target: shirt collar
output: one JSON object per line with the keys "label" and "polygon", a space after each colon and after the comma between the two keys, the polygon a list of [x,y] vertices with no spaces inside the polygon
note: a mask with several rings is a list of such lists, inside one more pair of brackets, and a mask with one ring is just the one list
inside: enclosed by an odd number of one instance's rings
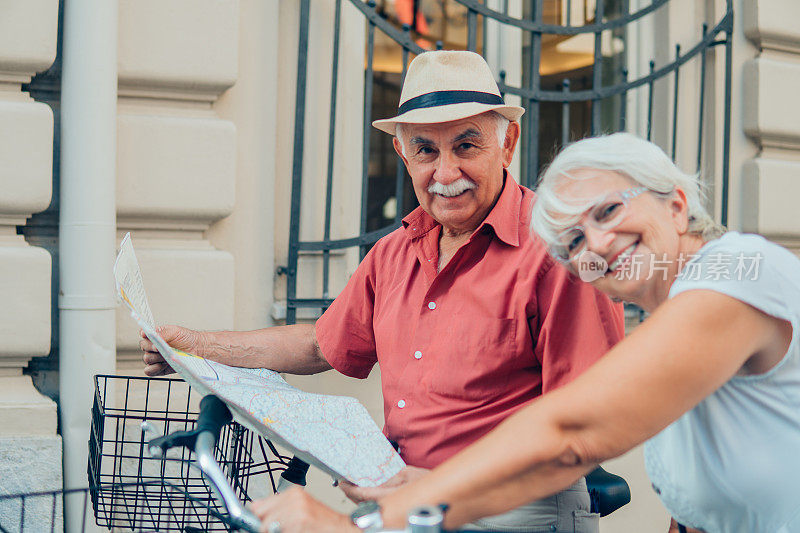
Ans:
{"label": "shirt collar", "polygon": [[[485,226],[491,227],[498,238],[507,244],[513,246],[519,246],[520,218],[520,213],[522,198],[522,192],[513,178],[508,172],[504,171],[504,185],[496,204],[474,233],[477,236]],[[418,207],[402,220],[408,239],[415,239],[421,237],[440,225],[422,207]]]}

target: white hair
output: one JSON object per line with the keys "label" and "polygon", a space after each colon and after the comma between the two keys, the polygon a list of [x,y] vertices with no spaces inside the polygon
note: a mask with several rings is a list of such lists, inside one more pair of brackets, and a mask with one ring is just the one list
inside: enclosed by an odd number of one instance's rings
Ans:
{"label": "white hair", "polygon": [[[495,121],[496,134],[499,146],[503,146],[510,122],[508,118],[495,111],[489,111],[481,114],[491,118]],[[407,137],[407,133],[406,128],[408,124],[404,123],[396,123],[395,136],[398,140],[400,144],[402,153],[404,157],[406,156],[405,149],[405,141]]]}
{"label": "white hair", "polygon": [[584,139],[571,144],[561,151],[543,173],[537,191],[538,198],[532,210],[531,228],[550,246],[554,244],[559,233],[578,222],[582,215],[593,203],[592,198],[585,201],[572,199],[568,201],[560,197],[556,191],[557,186],[565,179],[591,179],[577,177],[570,172],[580,169],[597,169],[617,172],[655,193],[666,196],[679,188],[685,193],[688,205],[688,231],[706,241],[719,237],[727,230],[715,222],[704,206],[704,199],[698,176],[683,173],[657,145],[628,133],[616,133],[609,135]]}

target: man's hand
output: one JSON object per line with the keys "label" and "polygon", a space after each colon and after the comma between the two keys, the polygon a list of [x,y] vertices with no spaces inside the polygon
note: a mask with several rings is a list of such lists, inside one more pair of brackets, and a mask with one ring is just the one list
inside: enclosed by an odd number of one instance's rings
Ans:
{"label": "man's hand", "polygon": [[261,533],[267,533],[271,525],[279,528],[280,533],[356,533],[360,531],[351,521],[349,517],[336,512],[314,499],[303,490],[295,487],[285,492],[255,501],[250,505],[251,510],[262,522]]}
{"label": "man's hand", "polygon": [[340,480],[338,485],[349,499],[357,503],[368,500],[377,500],[394,491],[401,486],[412,481],[419,479],[430,471],[427,469],[410,466],[407,466],[397,474],[381,485],[376,487],[359,487],[345,480]]}
{"label": "man's hand", "polygon": [[[173,325],[158,326],[155,331],[172,347],[194,355],[203,356],[203,338],[201,332]],[[152,343],[146,336],[143,331],[140,331],[141,338],[139,345],[143,352],[143,360],[145,364],[144,372],[148,376],[159,376],[174,373],[174,371]]]}

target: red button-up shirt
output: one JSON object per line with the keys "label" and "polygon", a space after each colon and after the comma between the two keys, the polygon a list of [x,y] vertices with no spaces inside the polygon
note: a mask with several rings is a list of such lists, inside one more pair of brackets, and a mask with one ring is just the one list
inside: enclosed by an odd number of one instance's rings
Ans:
{"label": "red button-up shirt", "polygon": [[548,255],[542,241],[529,232],[530,210],[536,194],[508,177],[496,205],[478,229],[437,274],[440,225],[419,207],[404,219],[402,227],[375,243],[344,289],[316,324],[317,341],[326,359],[339,373],[365,379],[376,361],[381,367],[386,436],[399,444],[401,455],[408,464],[431,469],[479,438],[528,401],[573,379],[612,347],[624,335],[623,308],[572,275]]}

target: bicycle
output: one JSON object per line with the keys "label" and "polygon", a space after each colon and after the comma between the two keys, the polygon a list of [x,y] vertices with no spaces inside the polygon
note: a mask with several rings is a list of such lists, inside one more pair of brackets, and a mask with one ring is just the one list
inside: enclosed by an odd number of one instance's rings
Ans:
{"label": "bicycle", "polygon": [[[231,412],[223,401],[212,395],[207,395],[200,402],[200,409],[194,428],[175,432],[149,439],[145,445],[152,455],[166,458],[167,452],[176,448],[193,450],[194,458],[192,462],[202,473],[217,502],[215,503],[191,494],[175,483],[162,479],[149,479],[136,482],[103,484],[81,489],[45,491],[13,495],[0,495],[0,533],[33,531],[38,532],[59,530],[63,522],[63,504],[58,500],[81,495],[84,501],[84,512],[81,518],[80,531],[85,531],[89,523],[90,502],[97,525],[117,528],[121,526],[136,531],[158,531],[176,529],[190,533],[214,530],[219,524],[227,531],[242,531],[248,533],[257,533],[261,526],[260,520],[244,506],[216,458],[221,431],[232,421]],[[133,491],[139,498],[133,507],[148,510],[143,512],[122,508],[121,512],[128,514],[126,524],[120,524],[109,518],[109,510],[104,508],[103,498],[115,494],[120,497]],[[17,520],[12,520],[6,502],[18,502]],[[431,512],[427,508],[418,514],[424,518],[430,518]],[[187,525],[187,518],[200,518],[194,525]],[[148,422],[144,422],[142,433],[149,432]],[[156,491],[147,492],[147,487],[154,487]],[[91,476],[92,461],[90,457],[89,471]],[[429,528],[418,531],[435,531]],[[388,530],[383,533],[400,533]],[[42,514],[43,509],[51,512]]]}
{"label": "bicycle", "polygon": [[[267,491],[278,492],[280,480],[274,479],[277,474],[298,484],[304,484],[304,471],[287,470],[292,460],[282,454],[268,441],[257,438],[264,461],[254,461],[244,441],[252,447],[252,434],[232,421],[231,413],[223,401],[210,394],[201,400],[196,422],[191,417],[191,391],[180,379],[97,376],[88,468],[90,487],[81,489],[44,491],[0,496],[0,533],[58,531],[64,523],[64,500],[83,498],[83,513],[76,528],[83,533],[92,522],[102,527],[140,531],[176,530],[191,533],[206,531],[233,531],[258,532],[261,523],[242,503],[250,499],[247,481],[255,474],[265,474],[271,483]],[[125,405],[116,413],[108,404],[109,380],[125,382]],[[435,508],[419,509],[415,531],[438,531]],[[130,405],[128,401],[131,383],[146,383],[145,404],[143,410]],[[148,407],[153,383],[167,384],[165,409]],[[189,391],[178,417],[170,409],[170,396],[183,397],[171,390],[181,384]],[[154,419],[165,422],[165,435],[145,440],[145,434],[154,432]],[[126,421],[141,421],[141,428],[135,437],[126,436]],[[125,478],[123,464],[126,458],[136,463],[135,475]],[[156,473],[148,472],[145,451],[160,465]],[[106,421],[116,416],[112,437],[105,438]],[[111,474],[103,470],[103,458],[112,460]],[[189,465],[196,467],[202,474],[199,478],[190,476]],[[170,422],[184,425],[184,429],[168,432]],[[592,496],[603,501],[602,491]],[[187,449],[193,453],[194,460],[186,453]]]}

